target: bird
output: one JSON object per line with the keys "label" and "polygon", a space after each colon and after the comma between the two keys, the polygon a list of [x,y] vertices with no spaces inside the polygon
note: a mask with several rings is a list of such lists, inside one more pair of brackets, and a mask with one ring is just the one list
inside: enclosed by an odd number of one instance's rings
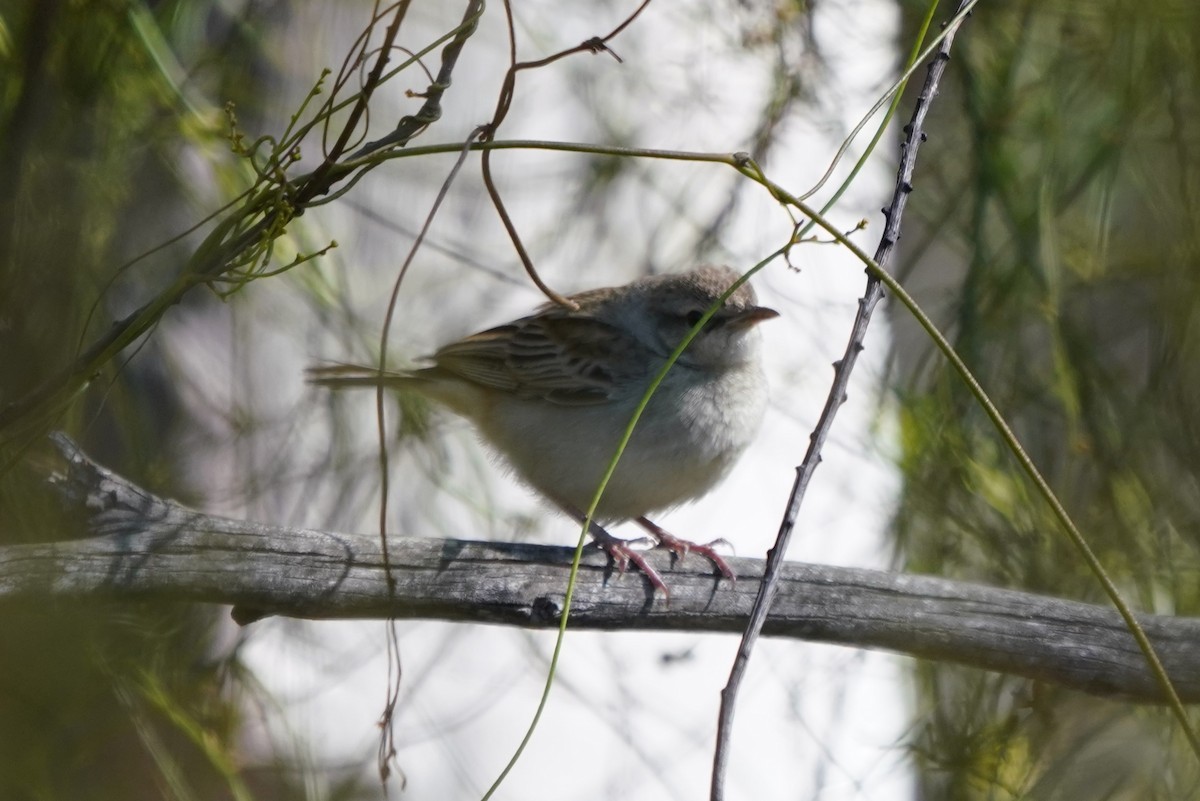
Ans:
{"label": "bird", "polygon": [[[646,390],[678,345],[741,275],[728,266],[704,265],[685,272],[645,276],[624,285],[588,290],[569,296],[572,306],[548,302],[529,315],[446,344],[426,359],[430,366],[408,371],[381,371],[374,367],[339,364],[309,368],[309,382],[331,388],[378,386],[418,392],[470,421],[484,440],[507,461],[519,479],[580,523]],[[646,407],[597,506],[589,533],[623,573],[631,561],[668,600],[668,585],[632,543],[609,534],[604,525],[633,520],[643,527],[655,543],[682,558],[691,551],[707,557],[722,575],[733,581],[735,574],[715,548],[722,540],[700,544],[677,538],[647,517],[705,496],[728,474],[760,429],[768,399],[757,324],[780,315],[775,310],[759,305],[750,283],[743,283],[721,303],[668,371]]]}

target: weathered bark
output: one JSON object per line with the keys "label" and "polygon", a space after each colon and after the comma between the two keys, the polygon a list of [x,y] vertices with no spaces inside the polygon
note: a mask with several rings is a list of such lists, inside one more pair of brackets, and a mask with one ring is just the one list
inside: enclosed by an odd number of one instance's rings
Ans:
{"label": "weathered bark", "polygon": [[[0,548],[0,603],[44,599],[159,599],[232,604],[248,618],[273,614],[314,619],[398,617],[542,627],[557,626],[572,555],[571,548],[394,536],[388,541],[394,589],[390,592],[376,536],[286,528],[209,516],[156,497],[91,462],[64,438],[58,439],[70,469],[54,480],[72,503],[87,509],[90,538]],[[878,649],[1020,675],[1101,695],[1156,702],[1162,698],[1139,650],[1115,612],[1106,607],[928,577],[794,563],[787,567],[765,634]],[[705,561],[694,556],[673,567],[669,554],[651,554],[672,589],[669,605],[637,572],[620,576],[610,569],[603,554],[589,550],[584,556],[570,620],[572,628],[740,632],[758,589],[764,562],[756,559],[730,559],[740,578],[734,583],[715,577]],[[1184,701],[1200,702],[1200,618],[1141,617]]]}

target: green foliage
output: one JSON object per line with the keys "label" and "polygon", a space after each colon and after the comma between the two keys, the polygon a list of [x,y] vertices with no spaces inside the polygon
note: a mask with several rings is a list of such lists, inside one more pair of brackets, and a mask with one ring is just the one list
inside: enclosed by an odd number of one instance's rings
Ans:
{"label": "green foliage", "polygon": [[[1200,464],[1194,405],[1200,391],[1195,359],[1200,311],[1200,208],[1200,42],[1180,32],[1200,29],[1200,12],[1189,3],[1018,3],[977,10],[957,43],[952,78],[934,106],[929,157],[918,170],[914,211],[928,230],[907,240],[938,244],[910,251],[901,272],[945,329],[1015,430],[1123,591],[1143,610],[1196,615],[1200,597],[1200,485],[1192,478]],[[1164,713],[1096,702],[1024,682],[923,665],[917,690],[924,723],[914,741],[928,798],[1192,798],[1200,772]],[[897,547],[909,568],[1094,601],[1104,596],[956,379],[933,358],[901,349],[905,491],[897,522]],[[1155,771],[1111,757],[1134,743]],[[1097,761],[1108,763],[1105,771],[1080,769]]]}
{"label": "green foliage", "polygon": [[[220,140],[220,117],[201,110],[184,96],[206,81],[251,86],[242,70],[257,57],[253,49],[232,47],[195,74],[184,76],[171,49],[185,45],[221,49],[220,31],[236,30],[206,3],[174,2],[150,8],[133,2],[0,3],[0,245],[0,408],[70,363],[81,343],[174,276],[185,261],[181,245],[161,251],[159,260],[135,272],[115,270],[133,255],[175,234],[193,215],[198,189],[176,167],[185,148],[207,149]],[[235,667],[211,654],[217,612],[187,607],[49,605],[0,609],[0,795],[5,799],[239,799],[272,794],[296,795],[282,764],[248,782],[236,750],[244,708],[238,701]],[[65,411],[48,409],[43,423],[68,430],[113,467],[176,495],[167,477],[179,475],[171,447],[179,400],[161,353],[154,344],[143,347],[136,362],[108,365]],[[62,519],[46,489],[41,461],[33,459],[14,467],[10,448],[0,459],[0,544],[67,539],[82,534],[75,521]]]}

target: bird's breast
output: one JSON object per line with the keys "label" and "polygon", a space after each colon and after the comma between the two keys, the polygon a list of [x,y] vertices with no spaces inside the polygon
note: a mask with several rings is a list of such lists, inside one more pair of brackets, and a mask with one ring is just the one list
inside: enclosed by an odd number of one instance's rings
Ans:
{"label": "bird's breast", "polygon": [[[702,379],[688,370],[672,370],[644,409],[598,508],[601,519],[628,519],[673,507],[704,495],[725,476],[755,436],[766,406],[765,381],[756,369],[729,371],[717,378]],[[580,508],[588,508],[645,390],[620,394],[607,403],[573,406],[556,405],[543,401],[508,398],[492,407],[488,421],[479,421],[484,434],[508,460],[525,481],[550,498]]]}

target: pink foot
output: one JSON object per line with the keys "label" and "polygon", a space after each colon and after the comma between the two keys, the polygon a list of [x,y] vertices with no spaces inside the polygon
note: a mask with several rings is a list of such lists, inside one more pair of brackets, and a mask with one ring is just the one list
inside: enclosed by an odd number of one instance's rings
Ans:
{"label": "pink foot", "polygon": [[732,581],[736,581],[736,574],[720,554],[715,550],[714,546],[721,545],[729,546],[728,542],[723,539],[717,539],[705,544],[700,544],[679,538],[663,529],[645,517],[638,517],[637,522],[657,540],[658,546],[666,549],[678,555],[681,561],[690,551],[706,557],[719,571],[722,575]]}
{"label": "pink foot", "polygon": [[629,564],[633,563],[646,577],[656,591],[661,590],[665,598],[669,601],[670,595],[669,589],[659,573],[648,563],[641,552],[630,547],[630,543],[612,535],[599,526],[595,526],[591,531],[591,535],[595,543],[609,554],[621,574],[625,572]]}
{"label": "pink foot", "polygon": [[[589,532],[595,543],[608,554],[619,571],[623,575],[631,562],[645,575],[655,591],[661,590],[667,602],[669,603],[670,591],[659,573],[650,565],[641,552],[631,547],[629,542],[613,536],[595,521],[590,522]],[[572,505],[560,502],[560,506],[567,514],[580,522],[584,521],[586,516]]]}

